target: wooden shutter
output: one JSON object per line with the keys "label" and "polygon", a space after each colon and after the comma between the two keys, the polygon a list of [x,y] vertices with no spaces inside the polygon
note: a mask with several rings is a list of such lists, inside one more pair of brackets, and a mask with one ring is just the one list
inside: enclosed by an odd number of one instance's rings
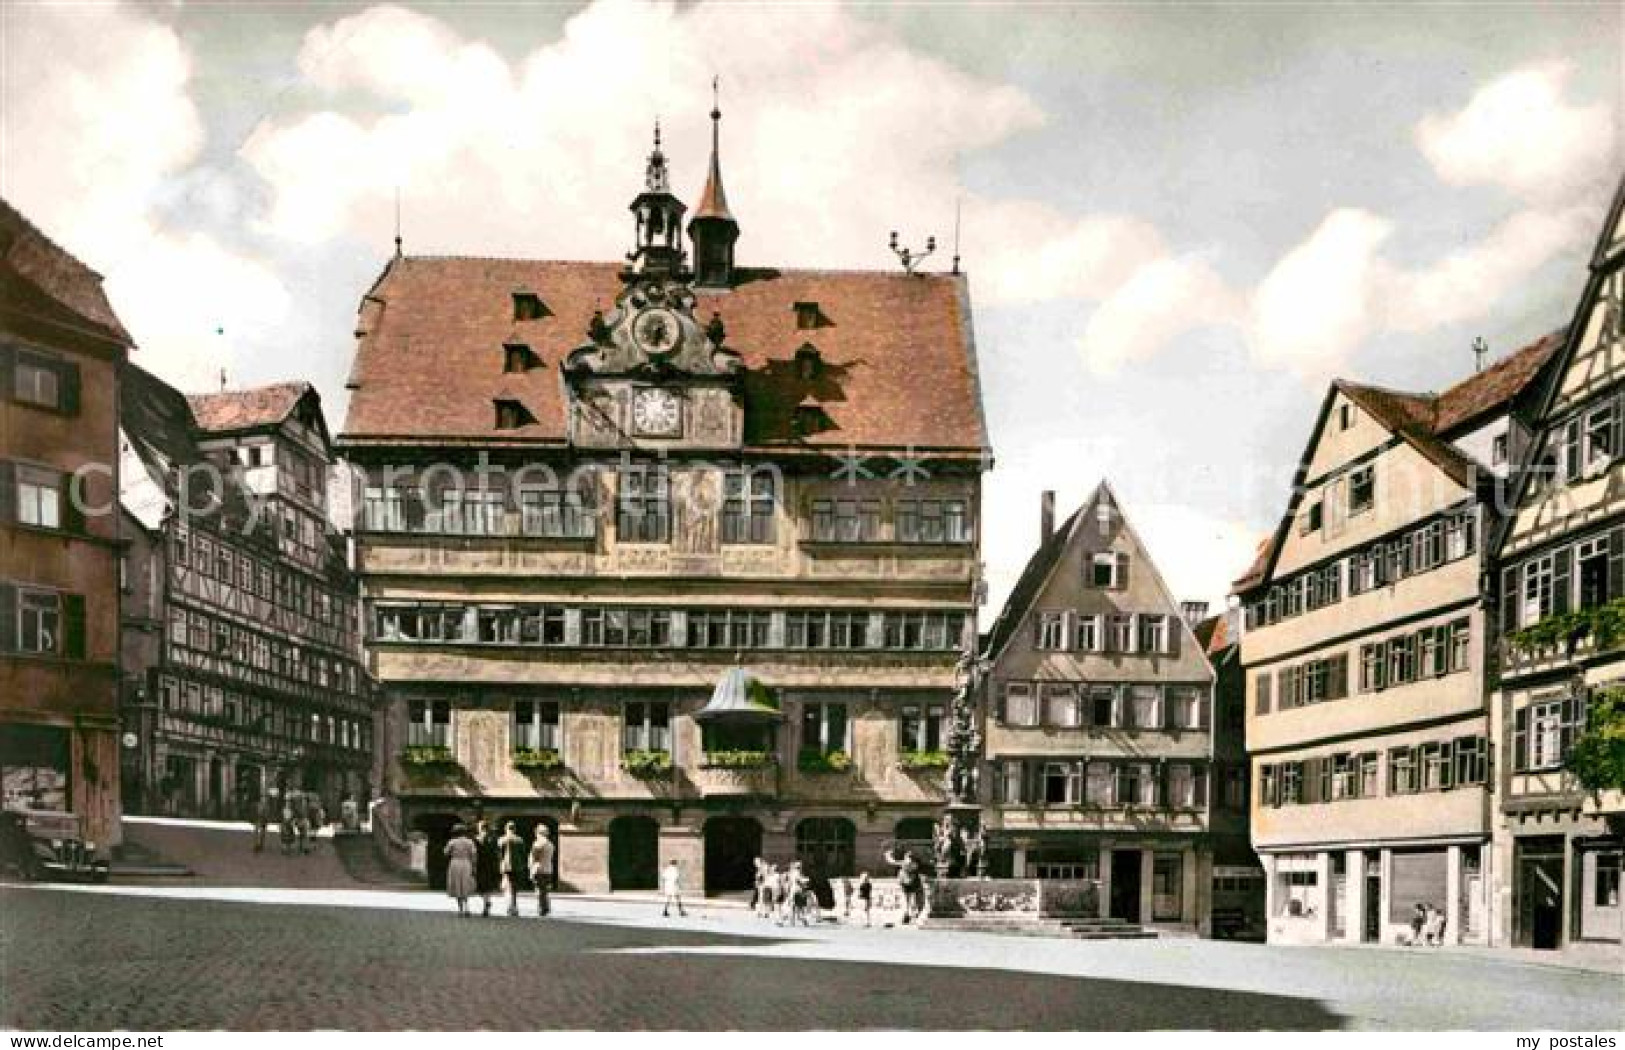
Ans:
{"label": "wooden shutter", "polygon": [[1271,708],[1271,690],[1272,678],[1269,672],[1260,672],[1255,677],[1255,714],[1261,715],[1270,713]]}
{"label": "wooden shutter", "polygon": [[1177,656],[1180,650],[1180,642],[1185,630],[1185,621],[1182,615],[1170,615],[1165,617],[1164,647],[1163,651],[1166,655]]}
{"label": "wooden shutter", "polygon": [[1554,553],[1553,600],[1553,614],[1560,615],[1567,613],[1571,606],[1570,598],[1573,552],[1573,547],[1558,548]]}
{"label": "wooden shutter", "polygon": [[77,363],[64,361],[57,364],[61,411],[66,414],[77,415],[80,409],[81,393],[81,378],[80,369]]}
{"label": "wooden shutter", "polygon": [[86,655],[85,620],[85,596],[74,594],[62,594],[64,648],[63,655],[71,659],[84,659]]}
{"label": "wooden shutter", "polygon": [[1128,589],[1129,575],[1129,555],[1125,552],[1115,552],[1116,564],[1116,589],[1121,591]]}
{"label": "wooden shutter", "polygon": [[[85,533],[85,519],[80,500],[88,500],[88,479],[82,479],[76,487],[73,475],[64,473],[61,477],[61,508],[63,526],[66,531],[77,533]],[[76,488],[81,499],[75,499]]]}
{"label": "wooden shutter", "polygon": [[13,400],[15,396],[15,366],[16,352],[15,348],[9,345],[0,345],[0,400]]}
{"label": "wooden shutter", "polygon": [[1193,764],[1191,771],[1193,786],[1193,800],[1195,805],[1200,808],[1204,808],[1208,805],[1209,769],[1205,765]]}
{"label": "wooden shutter", "polygon": [[1198,703],[1197,712],[1198,724],[1191,728],[1210,729],[1212,725],[1211,716],[1212,694],[1212,688],[1206,687],[1199,687],[1201,691]]}
{"label": "wooden shutter", "polygon": [[1572,482],[1579,477],[1581,466],[1580,444],[1581,420],[1577,418],[1567,422],[1562,431],[1562,460],[1561,465],[1562,475],[1565,481]]}
{"label": "wooden shutter", "polygon": [[17,519],[17,498],[16,465],[10,461],[0,460],[0,523],[14,523]]}
{"label": "wooden shutter", "polygon": [[1446,790],[1454,786],[1454,773],[1456,753],[1454,740],[1446,740],[1441,745],[1441,752],[1442,768],[1440,786]]}
{"label": "wooden shutter", "polygon": [[1327,698],[1335,700],[1345,698],[1349,695],[1348,680],[1348,653],[1340,653],[1330,658],[1328,662],[1328,673]]}
{"label": "wooden shutter", "polygon": [[1617,393],[1613,401],[1612,422],[1610,438],[1611,460],[1617,462],[1625,453],[1625,447],[1621,447],[1625,439],[1625,392]]}
{"label": "wooden shutter", "polygon": [[1513,568],[1504,568],[1501,574],[1501,629],[1504,635],[1518,629],[1518,598],[1517,571]]}
{"label": "wooden shutter", "polygon": [[1610,531],[1608,540],[1607,601],[1613,601],[1625,596],[1625,526],[1618,526]]}
{"label": "wooden shutter", "polygon": [[1514,728],[1512,736],[1512,769],[1521,773],[1529,768],[1528,746],[1529,740],[1529,708],[1523,707],[1516,710],[1514,714]]}
{"label": "wooden shutter", "polygon": [[18,629],[17,616],[18,600],[17,587],[8,583],[0,583],[0,652],[12,652],[17,650],[18,642]]}

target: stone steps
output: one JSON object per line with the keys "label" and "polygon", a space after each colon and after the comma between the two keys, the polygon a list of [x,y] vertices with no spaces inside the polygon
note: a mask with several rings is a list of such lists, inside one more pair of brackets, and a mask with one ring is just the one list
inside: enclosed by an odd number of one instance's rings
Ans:
{"label": "stone steps", "polygon": [[1157,933],[1116,918],[1086,919],[1041,918],[1028,916],[1003,918],[983,917],[929,917],[921,922],[921,928],[976,932],[986,932],[1017,936],[1054,937],[1088,940],[1156,939]]}

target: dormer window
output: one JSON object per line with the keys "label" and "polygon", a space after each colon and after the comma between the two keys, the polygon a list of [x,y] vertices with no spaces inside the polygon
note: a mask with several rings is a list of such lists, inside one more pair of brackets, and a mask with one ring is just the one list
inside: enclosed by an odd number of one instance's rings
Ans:
{"label": "dormer window", "polygon": [[820,351],[811,342],[804,343],[795,353],[796,373],[801,380],[812,380],[817,378],[821,370],[822,360]]}
{"label": "dormer window", "polygon": [[535,423],[535,418],[520,401],[511,399],[498,399],[494,401],[495,411],[495,428],[501,430],[515,429]]}
{"label": "dormer window", "polygon": [[829,424],[828,417],[821,404],[809,396],[801,401],[794,410],[793,426],[796,436],[808,436],[826,429]]}
{"label": "dormer window", "polygon": [[504,343],[504,373],[523,373],[539,365],[540,361],[538,356],[527,344],[514,342]]}
{"label": "dormer window", "polygon": [[801,301],[794,304],[798,330],[811,330],[829,325],[829,320],[822,314],[819,304],[815,301]]}
{"label": "dormer window", "polygon": [[536,293],[528,291],[517,291],[512,294],[513,304],[513,317],[515,321],[538,320],[552,315],[550,310]]}

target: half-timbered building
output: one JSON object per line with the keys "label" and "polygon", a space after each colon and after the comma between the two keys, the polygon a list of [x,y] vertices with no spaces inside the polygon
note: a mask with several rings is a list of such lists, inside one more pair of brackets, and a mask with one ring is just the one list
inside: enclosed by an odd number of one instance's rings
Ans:
{"label": "half-timbered building", "polygon": [[126,801],[132,810],[192,816],[246,816],[271,788],[313,791],[334,814],[346,793],[365,803],[372,788],[373,695],[360,661],[356,589],[341,536],[327,523],[329,440],[316,390],[305,382],[188,396],[133,366],[127,373],[121,402],[125,480],[120,502],[130,546],[125,572],[123,701],[126,725],[139,742],[126,752]]}
{"label": "half-timbered building", "polygon": [[1103,482],[1079,510],[1055,527],[1052,492],[1043,496],[1040,542],[989,634],[985,744],[986,827],[997,848],[990,856],[999,874],[1039,878],[1098,880],[1109,917],[1196,931],[1207,929],[1213,857],[1209,840],[1213,668],[1110,487]]}
{"label": "half-timbered building", "polygon": [[754,857],[802,861],[824,877],[881,869],[886,842],[928,838],[941,798],[943,724],[960,648],[974,636],[980,474],[988,463],[965,278],[961,275],[743,267],[734,260],[740,230],[724,193],[715,139],[707,184],[688,226],[657,137],[633,211],[635,244],[627,263],[395,255],[361,302],[350,406],[339,446],[358,472],[358,548],[369,647],[388,702],[389,783],[402,833],[420,835],[432,880],[449,825],[477,814],[555,828],[560,883],[583,890],[653,887],[658,866],[674,858],[709,893],[749,887]]}
{"label": "half-timbered building", "polygon": [[1496,915],[1503,942],[1541,950],[1598,944],[1617,953],[1625,915],[1620,896],[1625,798],[1620,791],[1585,792],[1570,767],[1576,743],[1587,730],[1590,710],[1625,691],[1625,631],[1616,626],[1625,614],[1625,216],[1625,187],[1622,183],[1597,242],[1587,283],[1539,408],[1538,434],[1498,547],[1499,685],[1494,721],[1500,759],[1498,775],[1504,822],[1498,830],[1496,856],[1503,888]]}

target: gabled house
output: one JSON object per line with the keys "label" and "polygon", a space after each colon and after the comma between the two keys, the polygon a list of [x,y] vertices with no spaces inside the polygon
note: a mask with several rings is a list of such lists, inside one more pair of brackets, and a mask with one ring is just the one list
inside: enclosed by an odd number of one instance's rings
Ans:
{"label": "gabled house", "polygon": [[1587,730],[1590,711],[1625,688],[1625,636],[1612,626],[1625,611],[1625,186],[1622,182],[1598,239],[1586,288],[1538,404],[1536,437],[1497,543],[1498,553],[1499,686],[1494,722],[1503,823],[1497,830],[1496,858],[1506,888],[1495,918],[1509,943],[1539,949],[1595,945],[1617,953],[1625,917],[1620,896],[1625,799],[1619,791],[1584,792],[1569,767],[1576,743]]}
{"label": "gabled house", "polygon": [[1103,482],[1080,509],[1055,528],[1052,493],[1044,496],[1040,542],[988,636],[987,714],[983,795],[993,871],[1024,877],[1098,880],[1110,917],[1199,931],[1207,928],[1212,861],[1209,843],[1213,669],[1110,486]]}
{"label": "gabled house", "polygon": [[1486,531],[1495,521],[1495,499],[1532,434],[1533,391],[1563,339],[1555,332],[1438,395],[1407,393],[1337,379],[1327,391],[1278,527],[1236,589],[1246,620],[1240,651],[1248,681],[1246,738],[1253,771],[1251,834],[1267,874],[1268,937],[1273,942],[1390,942],[1411,937],[1413,918],[1427,908],[1442,913],[1449,942],[1483,942],[1489,937],[1491,762],[1484,655],[1487,623],[1480,596]]}

